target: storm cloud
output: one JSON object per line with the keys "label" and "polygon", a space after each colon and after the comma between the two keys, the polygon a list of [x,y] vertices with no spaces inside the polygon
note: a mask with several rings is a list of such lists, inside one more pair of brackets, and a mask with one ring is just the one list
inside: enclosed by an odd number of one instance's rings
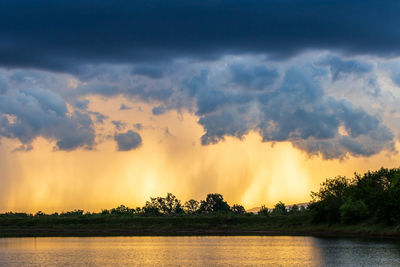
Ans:
{"label": "storm cloud", "polygon": [[[365,54],[383,56],[399,55],[400,49],[399,19],[400,3],[394,0],[381,1],[373,0],[336,1],[302,0],[285,1],[277,0],[223,0],[219,1],[173,0],[169,1],[157,0],[143,1],[139,0],[97,1],[82,0],[76,1],[59,1],[41,0],[35,1],[18,0],[14,1],[3,1],[0,5],[0,65],[8,67],[29,67],[76,73],[82,72],[82,65],[88,64],[111,63],[153,62],[185,57],[207,59],[218,58],[222,55],[254,53],[265,54],[280,58],[288,57],[307,50],[316,49],[330,50],[350,54]],[[155,78],[163,77],[162,70],[152,67],[134,68],[133,72]]]}
{"label": "storm cloud", "polygon": [[113,139],[117,142],[118,150],[119,151],[128,151],[133,150],[137,148],[142,144],[142,140],[141,136],[137,133],[131,130],[126,131],[128,132],[116,134]]}
{"label": "storm cloud", "polygon": [[[259,132],[263,141],[270,142],[289,141],[296,147],[311,155],[321,155],[324,159],[344,158],[349,155],[356,156],[369,156],[384,150],[394,151],[393,135],[390,129],[386,127],[379,116],[373,115],[344,99],[337,99],[326,94],[318,80],[314,68],[299,68],[293,67],[287,70],[280,85],[272,89],[256,93],[248,91],[238,98],[236,92],[230,91],[209,96],[208,109],[202,107],[201,102],[197,101],[198,106],[199,124],[203,126],[205,133],[201,139],[203,145],[214,144],[224,140],[227,135],[241,139],[251,131]],[[201,99],[203,94],[208,94],[200,90],[197,97]]]}
{"label": "storm cloud", "polygon": [[358,75],[372,71],[373,68],[371,64],[369,63],[358,60],[342,60],[340,57],[336,56],[327,56],[318,62],[318,64],[323,66],[327,66],[329,67],[332,74],[332,78],[334,81],[338,80],[341,76],[345,75],[354,74],[358,74]]}
{"label": "storm cloud", "polygon": [[0,135],[9,138],[16,138],[21,142],[22,146],[30,149],[32,141],[38,137],[43,137],[55,141],[56,145],[55,148],[61,150],[72,150],[81,147],[88,149],[92,149],[95,144],[95,132],[93,126],[93,122],[89,114],[79,111],[69,112],[66,104],[62,98],[50,91],[39,89],[32,89],[28,90],[13,90],[4,95],[0,95]]}
{"label": "storm cloud", "polygon": [[[18,0],[0,2],[0,73],[7,73],[4,80],[0,76],[0,136],[19,139],[22,149],[29,150],[35,137],[43,137],[56,142],[56,149],[69,150],[82,147],[92,149],[96,144],[95,124],[103,124],[106,128],[108,118],[99,111],[90,110],[91,96],[100,96],[104,99],[123,97],[119,110],[127,114],[136,109],[136,103],[144,102],[151,106],[151,115],[160,115],[174,111],[178,113],[187,112],[195,116],[205,132],[200,139],[203,146],[221,142],[228,136],[243,139],[249,132],[257,132],[264,142],[289,142],[295,147],[310,155],[319,155],[327,159],[354,156],[370,156],[385,150],[394,151],[394,135],[382,117],[392,114],[374,102],[384,95],[377,74],[378,62],[400,56],[399,12],[400,2],[392,0],[382,1],[365,0],[345,1],[295,0],[291,1],[273,0],[173,0],[169,1],[155,0],[79,1]],[[141,136],[129,129],[127,122],[120,118],[109,118],[116,131],[127,131],[113,135],[120,151],[136,149],[142,142]],[[362,88],[363,100],[357,100],[351,82]],[[400,85],[398,72],[389,72],[393,83]]]}

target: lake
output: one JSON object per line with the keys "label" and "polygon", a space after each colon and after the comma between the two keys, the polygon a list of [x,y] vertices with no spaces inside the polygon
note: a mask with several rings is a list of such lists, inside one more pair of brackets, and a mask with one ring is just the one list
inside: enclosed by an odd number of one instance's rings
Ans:
{"label": "lake", "polygon": [[77,237],[33,238],[0,238],[0,266],[161,266],[262,266],[386,266],[400,266],[400,245],[398,241],[369,239],[327,238],[278,236],[189,236],[185,237]]}

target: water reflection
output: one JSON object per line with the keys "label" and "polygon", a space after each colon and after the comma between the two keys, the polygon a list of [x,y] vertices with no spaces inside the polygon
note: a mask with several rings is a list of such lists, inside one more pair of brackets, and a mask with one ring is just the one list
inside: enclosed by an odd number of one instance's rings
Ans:
{"label": "water reflection", "polygon": [[400,266],[400,247],[397,242],[385,240],[333,239],[306,237],[278,237],[252,236],[250,237],[107,237],[85,238],[6,238],[0,239],[0,266],[158,266],[162,265],[199,266],[329,266],[350,266],[359,265],[363,266],[382,265]]}
{"label": "water reflection", "polygon": [[314,238],[313,241],[314,241],[313,245],[314,249],[319,251],[321,263],[325,263],[331,266],[355,266],[353,265],[362,266],[400,266],[400,245],[398,241],[392,240],[366,239],[354,239]]}

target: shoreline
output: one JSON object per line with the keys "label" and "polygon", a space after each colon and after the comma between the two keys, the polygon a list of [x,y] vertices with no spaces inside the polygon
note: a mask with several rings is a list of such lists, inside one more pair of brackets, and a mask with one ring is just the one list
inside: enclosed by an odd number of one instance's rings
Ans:
{"label": "shoreline", "polygon": [[400,239],[400,226],[383,224],[371,221],[355,224],[322,224],[312,223],[310,215],[301,213],[296,215],[269,216],[229,215],[197,216],[174,216],[156,217],[97,215],[67,216],[6,217],[0,218],[0,237],[41,237],[86,236],[90,237],[101,236],[227,236],[304,236],[329,237],[348,237],[381,238]]}
{"label": "shoreline", "polygon": [[337,227],[333,226],[328,228],[319,228],[314,230],[308,229],[294,229],[290,230],[284,229],[257,230],[233,229],[164,229],[160,230],[138,229],[121,228],[103,229],[63,229],[45,228],[39,229],[21,228],[0,229],[0,238],[37,237],[79,237],[132,236],[219,236],[305,236],[335,238],[371,238],[400,239],[400,235],[394,227],[388,231],[371,231],[370,229],[348,230],[341,229],[341,226]]}

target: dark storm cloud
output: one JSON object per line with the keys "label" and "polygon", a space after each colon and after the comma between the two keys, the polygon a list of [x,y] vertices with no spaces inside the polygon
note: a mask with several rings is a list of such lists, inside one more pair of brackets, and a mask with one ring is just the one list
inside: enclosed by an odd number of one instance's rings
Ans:
{"label": "dark storm cloud", "polygon": [[88,114],[77,111],[69,113],[65,102],[58,96],[51,91],[36,89],[29,90],[11,91],[4,95],[0,95],[0,135],[9,138],[17,138],[25,148],[31,148],[31,144],[34,139],[40,136],[52,140],[56,141],[56,148],[62,150],[72,150],[81,147],[92,149],[95,143],[95,133],[92,120]]}
{"label": "dark storm cloud", "polygon": [[395,151],[393,139],[393,135],[389,129],[382,125],[379,128],[371,130],[368,135],[361,135],[355,139],[348,136],[338,136],[332,139],[318,140],[311,138],[304,140],[296,140],[292,142],[294,146],[306,152],[310,155],[316,155],[321,154],[324,159],[333,159],[337,158],[344,159],[348,153],[354,156],[362,156],[366,157],[374,155],[385,149],[389,151]]}
{"label": "dark storm cloud", "polygon": [[234,92],[203,88],[205,89],[198,91],[195,97],[196,99],[198,109],[196,115],[202,115],[213,112],[222,106],[236,105],[236,106],[241,104],[248,103],[254,98],[251,94],[241,92],[239,93],[234,93]]}
{"label": "dark storm cloud", "polygon": [[117,86],[108,85],[107,83],[91,83],[89,84],[81,86],[80,86],[74,91],[70,93],[73,94],[77,96],[86,95],[91,95],[96,94],[105,96],[110,97],[115,96],[121,93],[121,88]]}
{"label": "dark storm cloud", "polygon": [[153,107],[152,112],[153,115],[160,115],[164,114],[167,110],[165,107],[161,106],[155,106],[157,107]]}
{"label": "dark storm cloud", "polygon": [[238,85],[241,85],[248,89],[263,90],[267,86],[272,85],[279,76],[278,72],[274,69],[270,69],[262,65],[256,66],[247,66],[243,64],[231,64],[230,67],[230,71],[232,75],[232,81]]}
{"label": "dark storm cloud", "polygon": [[[342,123],[352,137],[356,137],[362,134],[367,134],[369,131],[379,127],[379,120],[360,109],[356,109],[350,102],[343,100],[338,100],[331,97],[327,97],[322,89],[315,80],[313,83],[312,80],[297,69],[291,69],[285,75],[282,85],[276,90],[270,93],[263,94],[259,99],[264,117],[261,129],[262,129],[264,139],[268,141],[282,141],[292,139],[305,139],[312,137],[323,139],[334,137],[339,127]],[[270,121],[274,122],[274,127],[269,127]]]}
{"label": "dark storm cloud", "polygon": [[137,133],[131,130],[126,131],[128,132],[117,134],[113,137],[117,143],[119,152],[120,151],[127,151],[132,150],[137,148],[142,144],[142,140],[141,136]]}
{"label": "dark storm cloud", "polygon": [[[394,150],[393,134],[382,122],[379,117],[368,114],[365,110],[356,107],[348,101],[327,96],[316,80],[313,79],[314,73],[309,73],[304,69],[292,68],[286,72],[280,86],[276,88],[257,95],[253,100],[238,102],[232,102],[228,105],[223,105],[235,93],[229,92],[230,96],[210,98],[214,108],[201,113],[199,122],[206,132],[201,139],[203,145],[213,144],[223,140],[227,136],[242,138],[250,131],[256,131],[260,133],[264,141],[274,142],[279,141],[289,141],[296,147],[311,155],[318,154],[327,159],[336,158],[344,158],[349,154],[355,156],[368,156],[378,153],[384,149]],[[254,95],[250,91],[248,95]]]}
{"label": "dark storm cloud", "polygon": [[4,94],[7,90],[8,87],[6,82],[0,79],[0,94]]}
{"label": "dark storm cloud", "polygon": [[[77,89],[66,94],[69,97],[78,97],[90,95],[101,95],[107,97],[112,97],[122,95],[130,98],[135,97],[142,100],[147,102],[154,101],[164,101],[170,97],[173,93],[173,90],[170,88],[166,88],[150,87],[146,84],[131,85],[127,86],[118,84],[119,85],[111,85],[106,82],[100,83],[96,81],[96,82],[91,83],[77,87]],[[124,105],[122,110],[128,107]]]}
{"label": "dark storm cloud", "polygon": [[204,145],[215,144],[219,142],[224,140],[225,136],[230,136],[235,137],[240,139],[251,130],[255,128],[254,121],[248,118],[246,113],[240,113],[235,107],[233,108],[223,109],[218,112],[200,117],[199,124],[203,126],[203,127],[206,132],[201,138],[201,144]]}
{"label": "dark storm cloud", "polygon": [[332,74],[332,80],[336,81],[339,78],[343,75],[348,74],[361,74],[371,72],[373,68],[373,66],[369,63],[358,60],[342,60],[340,57],[336,56],[327,56],[318,62],[318,64],[323,66],[327,66],[329,67]]}
{"label": "dark storm cloud", "polygon": [[164,76],[166,69],[164,66],[154,65],[140,65],[138,66],[134,66],[132,69],[131,73],[135,75],[140,75],[148,77],[154,79],[162,78]]}
{"label": "dark storm cloud", "polygon": [[127,90],[122,91],[121,93],[127,96],[136,97],[140,98],[140,99],[148,102],[151,101],[164,101],[171,97],[174,91],[170,88],[150,88],[144,85],[141,85],[133,87],[127,89]]}
{"label": "dark storm cloud", "polygon": [[122,130],[126,127],[126,123],[125,123],[122,121],[118,121],[112,120],[112,123],[114,126],[118,131]]}
{"label": "dark storm cloud", "polygon": [[[88,103],[84,98],[89,95],[96,95],[106,98],[122,96],[133,102],[142,101],[151,105],[153,115],[159,115],[173,110],[190,112],[198,117],[198,123],[204,128],[204,134],[201,138],[202,145],[209,145],[222,142],[227,136],[242,139],[250,132],[258,132],[264,142],[289,142],[295,147],[310,155],[321,155],[324,159],[344,158],[349,155],[358,156],[370,156],[385,150],[394,151],[394,137],[390,129],[385,126],[378,113],[385,115],[385,113],[372,106],[367,108],[363,102],[329,96],[328,92],[347,85],[330,79],[335,73],[340,78],[344,75],[363,75],[362,87],[371,88],[379,85],[376,81],[369,83],[367,79],[374,78],[376,67],[370,69],[368,57],[363,61],[349,57],[345,58],[317,53],[309,53],[286,61],[272,62],[262,57],[248,55],[224,57],[216,61],[203,62],[183,60],[173,66],[166,64],[162,65],[168,75],[154,79],[149,76],[145,77],[141,74],[132,74],[132,66],[101,65],[99,71],[95,68],[91,70],[90,78],[84,81],[78,81],[75,88],[68,87],[70,75],[49,73],[41,71],[0,71],[0,79],[4,78],[8,88],[0,96],[0,136],[18,138],[21,142],[20,150],[29,150],[33,139],[39,136],[57,141],[58,149],[71,150],[78,147],[92,148],[94,144],[94,122],[102,123],[106,118],[102,113],[88,110]],[[125,131],[114,135],[119,150],[129,150],[137,148],[142,143],[140,135],[132,131],[126,131],[130,128],[121,121],[112,121],[117,132]],[[147,128],[137,123],[132,129],[136,131]],[[40,88],[42,85],[50,90],[25,89],[14,88]],[[375,102],[379,97],[370,95],[368,101]],[[358,90],[350,82],[348,90]],[[127,105],[120,105],[121,110],[128,109]],[[71,107],[78,111],[72,112],[66,107]],[[47,76],[52,77],[59,81],[53,82]],[[335,95],[345,95],[340,92]]]}
{"label": "dark storm cloud", "polygon": [[137,130],[140,131],[143,127],[144,126],[140,123],[136,123],[132,126]]}
{"label": "dark storm cloud", "polygon": [[[57,71],[82,72],[79,66],[83,64],[144,62],[166,60],[179,57],[215,58],[225,54],[264,53],[281,57],[286,57],[308,49],[326,49],[355,54],[372,54],[380,56],[399,55],[400,49],[399,17],[400,3],[394,0],[379,1],[375,0],[334,1],[308,0],[181,0],[143,0],[92,1],[88,0],[62,1],[40,0],[35,1],[21,0],[0,2],[0,65],[10,67],[27,67],[51,69]],[[162,73],[156,70],[142,68],[135,71],[147,76],[161,77]]]}
{"label": "dark storm cloud", "polygon": [[102,124],[104,123],[104,120],[108,118],[109,117],[99,112],[89,111],[88,110],[88,114],[92,115],[94,117],[96,122]]}
{"label": "dark storm cloud", "polygon": [[120,106],[120,110],[129,110],[133,108],[127,105],[122,103]]}
{"label": "dark storm cloud", "polygon": [[75,101],[74,100],[73,106],[78,109],[85,110],[89,109],[88,108],[88,106],[90,102],[89,100],[85,99],[79,100],[79,99]]}

